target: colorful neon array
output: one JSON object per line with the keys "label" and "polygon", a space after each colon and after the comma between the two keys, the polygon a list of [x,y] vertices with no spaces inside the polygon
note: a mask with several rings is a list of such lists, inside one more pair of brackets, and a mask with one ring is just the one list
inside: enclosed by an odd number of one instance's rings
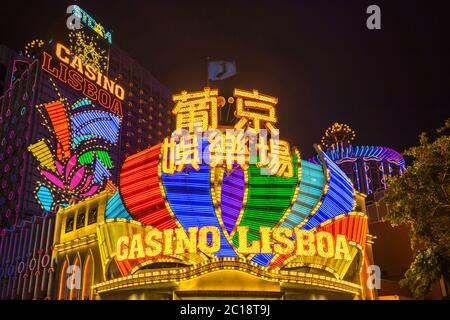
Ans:
{"label": "colorful neon array", "polygon": [[[160,144],[125,159],[120,176],[120,197],[117,193],[108,201],[106,219],[121,217],[134,219],[142,223],[162,230],[181,227],[187,231],[190,227],[214,226],[221,230],[221,248],[215,255],[219,257],[243,257],[237,250],[238,240],[236,230],[238,226],[248,227],[248,242],[260,239],[260,227],[265,226],[272,228],[280,226],[292,228],[296,227],[315,232],[322,229],[324,224],[331,226],[333,232],[346,235],[350,242],[356,229],[358,237],[354,242],[360,247],[352,249],[353,258],[364,246],[365,238],[366,216],[353,213],[356,206],[353,184],[327,154],[317,149],[322,164],[301,160],[298,151],[294,148],[290,151],[292,155],[290,161],[293,171],[293,176],[266,175],[262,174],[261,168],[253,164],[244,167],[236,162],[230,170],[226,165],[211,165],[202,163],[195,167],[189,163],[179,172],[167,173],[162,169],[166,154]],[[246,259],[262,266],[277,268],[284,265],[290,261],[289,257],[281,258],[273,254],[244,255]],[[199,142],[202,153],[209,144],[208,139]],[[349,267],[348,263],[335,270],[336,274]],[[120,213],[115,214],[113,208],[119,208]]]}
{"label": "colorful neon array", "polygon": [[[347,261],[330,258],[326,259],[315,256],[305,257],[296,256],[292,254],[283,256],[275,256],[270,265],[271,268],[279,268],[283,266],[307,266],[309,265],[322,266],[331,270],[341,279],[343,278],[350,265],[360,249],[365,247],[367,227],[367,217],[362,214],[349,213],[349,214],[338,216],[325,225],[317,227],[314,231],[316,232],[325,231],[332,233],[335,237],[338,233],[346,236],[347,240],[356,245],[351,247],[352,260],[347,260]],[[362,256],[359,257],[362,261]]]}
{"label": "colorful neon array", "polygon": [[44,211],[53,211],[59,206],[65,207],[73,201],[81,200],[91,196],[104,189],[115,190],[115,186],[109,179],[111,175],[110,170],[113,166],[109,152],[109,148],[117,143],[119,133],[121,118],[109,113],[82,109],[92,109],[92,104],[88,99],[84,98],[67,107],[63,101],[59,100],[38,106],[38,110],[44,117],[44,124],[52,135],[50,139],[42,139],[29,146],[29,150],[39,162],[39,168],[42,178],[38,183],[35,193],[36,199]]}
{"label": "colorful neon array", "polygon": [[[154,226],[162,230],[181,226],[187,231],[189,227],[216,226],[222,230],[221,249],[217,254],[218,257],[235,257],[237,241],[235,231],[237,226],[249,226],[248,240],[259,240],[259,227],[264,226],[274,227],[279,226],[300,227],[307,230],[316,230],[323,223],[346,215],[352,212],[355,205],[354,190],[350,181],[340,169],[323,153],[326,165],[322,166],[305,161],[298,161],[297,154],[292,159],[296,175],[291,178],[272,176],[261,176],[258,168],[251,166],[245,170],[236,165],[230,174],[224,171],[218,175],[207,165],[202,164],[198,171],[189,166],[187,171],[170,175],[162,172],[160,159],[161,153],[161,144],[134,155],[125,160],[120,179],[120,198],[117,193],[109,200],[106,212],[106,219],[121,217],[129,219],[129,215],[146,225]],[[259,254],[250,258],[254,262],[263,266],[272,265],[277,258],[271,254]],[[116,213],[114,208],[120,208],[120,214]]]}
{"label": "colorful neon array", "polygon": [[337,216],[343,214],[350,212],[354,209],[355,204],[354,195],[354,190],[351,181],[327,155],[322,151],[322,161],[325,162],[328,173],[327,189],[322,199],[322,202],[319,208],[314,215],[310,217],[303,227],[303,228],[308,230],[313,228],[324,222]]}

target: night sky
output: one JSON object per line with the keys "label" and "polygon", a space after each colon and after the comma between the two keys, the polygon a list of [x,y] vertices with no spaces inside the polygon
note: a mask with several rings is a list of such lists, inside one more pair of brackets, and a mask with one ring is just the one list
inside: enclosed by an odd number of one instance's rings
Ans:
{"label": "night sky", "polygon": [[[414,1],[325,1],[321,0],[299,1],[143,1],[84,1],[76,2],[106,28],[114,30],[113,41],[145,67],[174,93],[184,89],[199,90],[206,85],[206,57],[236,59],[238,74],[233,80],[241,89],[256,89],[279,98],[278,112],[281,135],[299,148],[304,158],[314,154],[312,144],[319,142],[324,130],[335,121],[348,123],[357,133],[356,143],[387,146],[401,151],[417,143],[420,131],[434,132],[450,115],[450,67],[448,46],[449,40],[449,10],[444,1],[423,1],[419,4]],[[65,28],[66,8],[72,1],[1,1],[0,42],[18,51],[30,40],[36,38],[48,39],[51,35],[50,30]],[[366,8],[371,4],[380,5],[382,15],[382,29],[371,31],[366,28]]]}

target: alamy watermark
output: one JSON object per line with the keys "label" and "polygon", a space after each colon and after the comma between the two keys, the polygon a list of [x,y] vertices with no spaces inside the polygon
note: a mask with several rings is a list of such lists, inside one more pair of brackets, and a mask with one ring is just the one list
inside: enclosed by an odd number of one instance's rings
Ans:
{"label": "alamy watermark", "polygon": [[366,283],[367,288],[372,290],[375,289],[381,289],[381,270],[379,266],[377,265],[371,265],[369,266],[368,266],[366,271],[368,275],[368,277]]}
{"label": "alamy watermark", "polygon": [[380,30],[381,28],[381,10],[379,6],[377,5],[371,5],[367,7],[366,12],[366,13],[371,15],[366,19],[366,25],[369,30]]}
{"label": "alamy watermark", "polygon": [[66,285],[69,290],[80,290],[81,288],[81,270],[79,266],[77,265],[70,265],[67,269],[66,273],[67,275]]}

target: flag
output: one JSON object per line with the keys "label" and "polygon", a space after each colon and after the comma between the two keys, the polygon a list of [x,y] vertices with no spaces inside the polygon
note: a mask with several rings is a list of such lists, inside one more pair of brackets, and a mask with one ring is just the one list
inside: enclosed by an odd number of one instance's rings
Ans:
{"label": "flag", "polygon": [[208,64],[208,75],[210,80],[214,81],[223,80],[228,78],[236,74],[237,73],[236,69],[236,65],[235,61],[225,61],[222,60],[218,61],[209,61]]}

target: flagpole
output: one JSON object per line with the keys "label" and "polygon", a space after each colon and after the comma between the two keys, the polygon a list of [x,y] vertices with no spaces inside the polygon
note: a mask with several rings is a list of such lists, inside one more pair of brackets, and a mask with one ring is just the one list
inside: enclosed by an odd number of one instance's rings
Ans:
{"label": "flagpole", "polygon": [[208,88],[210,84],[209,83],[209,62],[210,58],[208,55],[206,58],[207,66],[206,70],[207,78],[206,85]]}

